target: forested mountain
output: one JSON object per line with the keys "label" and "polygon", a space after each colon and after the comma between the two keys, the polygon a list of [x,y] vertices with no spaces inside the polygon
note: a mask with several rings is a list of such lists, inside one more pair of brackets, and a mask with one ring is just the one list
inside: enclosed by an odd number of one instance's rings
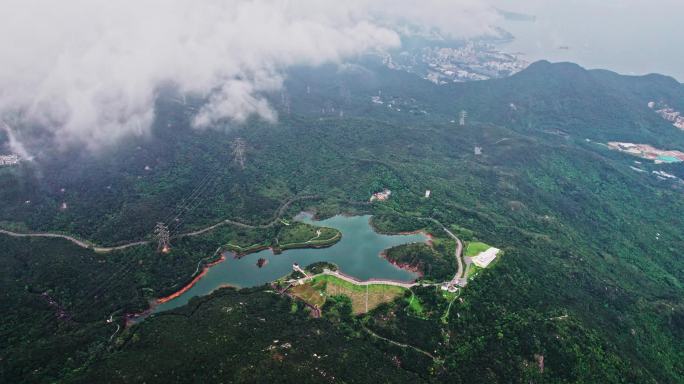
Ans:
{"label": "forested mountain", "polygon": [[[191,128],[192,117],[204,100],[182,96],[172,87],[159,90],[153,134],[124,142],[104,153],[44,151],[19,167],[0,168],[0,222],[5,230],[61,232],[107,247],[150,238],[154,224],[178,213],[172,236],[229,219],[268,224],[285,201],[298,196],[315,196],[285,207],[285,217],[307,208],[324,217],[339,213],[371,213],[392,232],[425,229],[439,238],[445,234],[414,218],[428,216],[448,225],[465,240],[484,240],[506,252],[494,267],[483,271],[464,290],[442,320],[445,304],[430,290],[417,291],[430,314],[421,319],[410,315],[403,299],[353,317],[342,298],[318,319],[308,318],[302,305],[271,293],[267,287],[238,291],[226,288],[171,312],[153,316],[110,337],[127,313],[146,310],[148,300],[174,292],[191,278],[201,260],[229,241],[271,239],[284,224],[257,230],[224,227],[197,237],[172,239],[173,251],[160,255],[153,244],[100,254],[60,239],[25,239],[0,235],[0,306],[5,314],[0,324],[0,382],[271,382],[337,382],[597,382],[674,383],[684,381],[684,207],[684,163],[660,164],[608,149],[607,141],[647,144],[663,150],[684,150],[684,133],[649,107],[649,101],[684,110],[684,85],[662,75],[633,77],[561,63],[537,62],[509,78],[438,86],[406,72],[389,69],[366,57],[351,65],[291,69],[282,92],[268,96],[279,116],[275,124],[257,119],[203,130]],[[393,191],[388,202],[368,204],[369,195],[386,187]],[[366,330],[428,352],[436,358],[374,338]],[[245,144],[244,168],[236,161],[234,147],[238,136]],[[676,177],[663,179],[651,173],[663,171]],[[290,348],[272,347],[276,340],[287,342]],[[449,252],[435,248],[445,259]]]}

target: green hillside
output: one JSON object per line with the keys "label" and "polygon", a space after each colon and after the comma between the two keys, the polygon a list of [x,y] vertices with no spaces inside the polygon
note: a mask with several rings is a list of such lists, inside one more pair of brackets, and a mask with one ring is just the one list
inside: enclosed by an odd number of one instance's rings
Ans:
{"label": "green hillside", "polygon": [[[172,240],[173,252],[160,256],[153,246],[134,248],[102,257],[57,240],[31,241],[0,236],[1,308],[23,308],[20,314],[3,317],[0,328],[5,344],[0,350],[0,382],[92,382],[100,378],[110,382],[270,382],[254,373],[267,371],[286,382],[324,382],[333,376],[343,382],[427,382],[672,383],[684,381],[684,266],[680,257],[684,239],[684,189],[681,182],[656,178],[650,171],[662,169],[684,178],[684,164],[643,164],[645,174],[629,169],[636,158],[608,150],[596,142],[629,141],[684,151],[684,134],[647,107],[648,100],[664,101],[675,107],[684,103],[684,85],[662,76],[627,77],[604,71],[587,71],[575,65],[538,62],[508,79],[437,86],[408,74],[369,66],[367,71],[336,73],[334,67],[293,71],[286,84],[291,105],[285,110],[279,94],[271,97],[279,112],[278,124],[256,121],[209,130],[190,129],[191,112],[163,97],[158,102],[154,134],[104,155],[75,154],[55,157],[47,151],[36,163],[0,172],[0,227],[65,232],[107,246],[149,238],[155,223],[171,216],[173,234],[181,234],[229,219],[267,226],[289,198],[311,194],[315,199],[296,201],[282,212],[288,220],[305,208],[325,216],[337,213],[374,213],[378,230],[396,232],[424,229],[436,237],[434,249],[394,250],[397,259],[440,262],[428,272],[443,278],[451,269],[443,260],[453,260],[453,242],[438,228],[416,218],[433,217],[448,226],[457,226],[464,241],[481,241],[503,250],[506,256],[480,274],[452,301],[433,287],[414,289],[423,309],[420,319],[406,308],[411,301],[403,298],[355,318],[347,301],[328,300],[329,309],[322,319],[308,319],[304,308],[266,287],[244,291],[221,290],[168,314],[154,316],[109,338],[116,327],[104,322],[114,311],[115,324],[122,324],[125,313],[144,309],[147,300],[175,291],[196,271],[198,262],[211,257],[216,248],[229,242],[248,245],[275,238],[285,225],[282,221],[259,230],[229,227],[197,237]],[[248,143],[244,170],[232,160],[231,144],[237,136]],[[67,322],[54,317],[55,308],[39,296],[47,291],[73,319]],[[367,204],[370,194],[386,187],[393,191],[388,202]],[[275,339],[291,343],[291,350],[268,349]],[[465,126],[453,122],[462,109],[469,113]],[[384,105],[370,101],[381,90]],[[414,348],[388,343],[374,334]],[[399,110],[388,108],[391,99]],[[440,320],[448,310],[447,324]]]}

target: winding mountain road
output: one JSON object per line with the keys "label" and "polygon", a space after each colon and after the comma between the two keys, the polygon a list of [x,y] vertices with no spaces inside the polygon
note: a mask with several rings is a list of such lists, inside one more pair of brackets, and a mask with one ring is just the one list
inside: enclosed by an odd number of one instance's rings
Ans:
{"label": "winding mountain road", "polygon": [[455,240],[456,244],[455,256],[457,263],[457,271],[450,283],[452,285],[457,285],[464,286],[467,284],[467,280],[464,275],[463,249],[463,245],[460,239],[455,235],[451,231],[445,227],[442,229],[451,237]]}
{"label": "winding mountain road", "polygon": [[91,249],[96,252],[101,253],[106,253],[131,247],[149,243],[149,241],[139,241],[112,247],[99,247],[87,242],[68,235],[53,233],[42,232],[32,233],[19,233],[2,229],[0,229],[0,234],[3,234],[14,237],[29,237],[52,238],[58,238],[67,240],[82,248]]}
{"label": "winding mountain road", "polygon": [[220,222],[202,229],[178,235],[174,237],[177,238],[195,236],[211,231],[223,225],[231,225],[244,228],[253,229],[265,229],[274,226],[279,220],[292,203],[303,200],[320,198],[318,195],[302,195],[304,196],[295,197],[288,200],[280,206],[274,215],[271,221],[265,224],[259,225],[253,225],[229,219],[226,219]]}
{"label": "winding mountain road", "polygon": [[417,347],[407,344],[402,343],[389,339],[378,334],[368,329],[365,325],[361,327],[368,333],[372,336],[399,347],[412,349],[434,360],[438,360],[438,358],[430,353]]}
{"label": "winding mountain road", "polygon": [[[3,234],[14,237],[58,238],[69,241],[82,248],[90,249],[98,253],[107,253],[132,247],[142,245],[149,244],[151,240],[144,240],[132,242],[118,246],[108,247],[97,246],[89,242],[81,240],[71,236],[57,233],[44,232],[26,233],[22,233],[0,229],[0,234]],[[276,224],[281,217],[291,204],[297,201],[309,199],[315,199],[320,196],[315,195],[305,195],[294,197],[288,200],[279,207],[276,211],[272,220],[265,224],[257,225],[253,225],[233,220],[227,219],[215,224],[196,231],[180,234],[172,238],[197,236],[215,229],[224,225],[232,225],[245,228],[256,229],[262,229],[269,228]]]}
{"label": "winding mountain road", "polygon": [[[198,230],[173,236],[177,238],[197,236],[206,233],[224,225],[230,225],[252,229],[262,229],[269,228],[275,225],[292,203],[303,200],[320,198],[316,195],[304,195],[291,198],[281,205],[276,211],[271,221],[265,224],[260,224],[254,225],[228,219]],[[151,240],[143,240],[112,247],[101,247],[68,235],[47,232],[25,233],[21,233],[0,229],[0,234],[17,237],[60,238],[71,242],[78,246],[86,249],[90,249],[98,253],[107,253],[132,247],[142,245],[149,244]],[[457,272],[448,284],[450,286],[465,286],[467,283],[467,279],[464,275],[463,246],[462,241],[451,231],[437,220],[433,218],[426,217],[422,217],[418,219],[431,221],[440,226],[456,243],[455,256],[457,264]],[[364,285],[381,284],[397,286],[405,288],[410,288],[420,284],[395,281],[391,280],[374,280],[361,281],[336,271],[324,271],[322,274],[332,275],[356,285]],[[313,278],[314,276],[305,279]]]}

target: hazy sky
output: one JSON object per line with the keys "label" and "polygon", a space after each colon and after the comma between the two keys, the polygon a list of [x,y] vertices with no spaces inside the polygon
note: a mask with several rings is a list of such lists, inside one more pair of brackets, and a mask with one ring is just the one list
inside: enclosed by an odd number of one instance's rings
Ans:
{"label": "hazy sky", "polygon": [[[684,0],[490,0],[493,5],[503,9],[531,14],[537,17],[536,22],[504,22],[503,26],[516,35],[516,41],[508,48],[528,54],[534,60],[543,58],[555,61],[573,61],[591,68],[604,68],[627,74],[661,73],[676,77],[680,81],[684,81],[684,51],[682,44],[684,33]],[[565,45],[568,49],[557,49]]]}

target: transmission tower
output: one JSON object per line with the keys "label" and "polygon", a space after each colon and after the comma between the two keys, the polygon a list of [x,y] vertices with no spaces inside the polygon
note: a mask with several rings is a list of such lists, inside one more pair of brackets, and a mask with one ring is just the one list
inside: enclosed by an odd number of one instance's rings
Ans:
{"label": "transmission tower", "polygon": [[245,158],[246,144],[243,139],[238,137],[232,143],[232,151],[233,159],[240,167],[243,171],[245,167]]}
{"label": "transmission tower", "polygon": [[159,250],[165,253],[169,252],[170,248],[170,233],[167,225],[161,222],[158,222],[155,227],[154,231],[154,235],[158,242],[158,250]]}
{"label": "transmission tower", "polygon": [[467,117],[468,117],[467,111],[463,110],[460,112],[459,125],[461,126],[465,126]]}

